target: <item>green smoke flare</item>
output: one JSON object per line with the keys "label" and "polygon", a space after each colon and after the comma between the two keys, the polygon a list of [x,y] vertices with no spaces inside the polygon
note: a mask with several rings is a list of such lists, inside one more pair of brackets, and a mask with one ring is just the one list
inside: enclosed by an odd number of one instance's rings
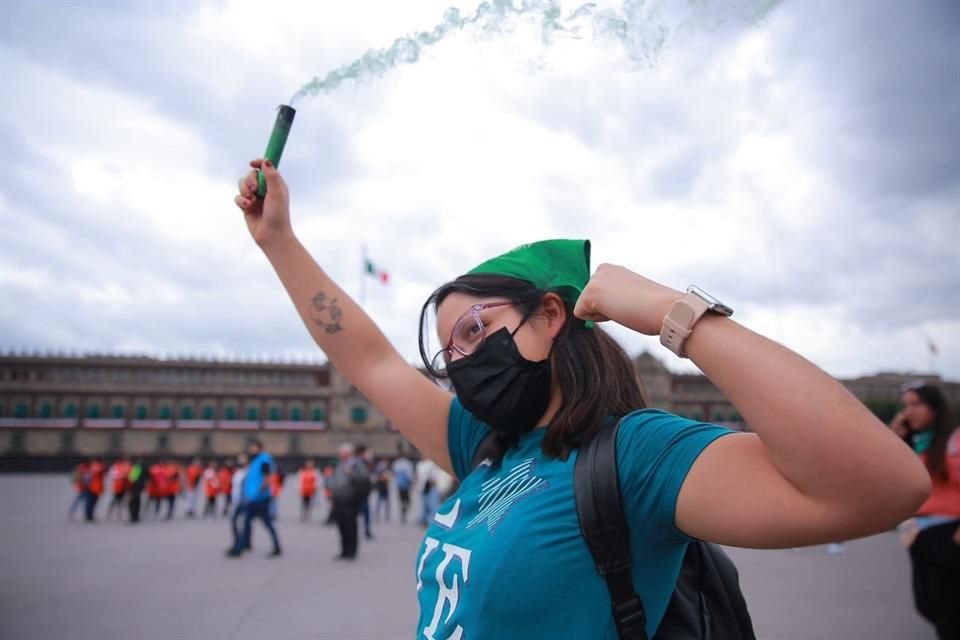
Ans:
{"label": "green smoke flare", "polygon": [[471,27],[489,35],[511,32],[518,19],[528,19],[539,23],[543,45],[549,46],[555,36],[583,38],[591,34],[595,38],[609,38],[619,42],[631,62],[646,66],[655,66],[661,49],[675,32],[687,29],[716,30],[730,22],[753,25],[764,19],[783,0],[626,0],[618,9],[604,9],[593,3],[582,4],[564,17],[560,0],[493,0],[479,4],[472,16],[463,16],[458,8],[450,8],[445,11],[441,22],[431,30],[397,38],[389,48],[368,51],[361,57],[307,83],[290,100],[291,105],[303,98],[334,90],[347,80],[355,81],[381,76],[398,65],[417,63],[424,49],[436,44],[452,33]]}

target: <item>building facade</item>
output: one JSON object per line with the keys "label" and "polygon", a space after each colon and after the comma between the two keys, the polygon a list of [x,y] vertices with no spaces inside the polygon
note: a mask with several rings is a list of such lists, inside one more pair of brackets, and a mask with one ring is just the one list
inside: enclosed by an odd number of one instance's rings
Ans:
{"label": "building facade", "polygon": [[108,356],[56,356],[20,354],[0,356],[0,465],[6,468],[58,467],[60,462],[90,455],[193,456],[232,456],[242,450],[246,441],[255,434],[279,458],[327,457],[344,441],[362,442],[380,455],[411,453],[411,447],[364,397],[328,364],[178,359]]}
{"label": "building facade", "polygon": [[[650,406],[663,409],[691,419],[723,424],[739,430],[749,429],[735,408],[705,376],[694,374],[676,374],[668,370],[661,361],[648,352],[644,352],[633,361],[645,390]],[[839,380],[846,388],[877,415],[886,424],[899,409],[901,390],[904,386],[921,381],[932,383],[940,387],[956,416],[960,417],[960,383],[943,380],[938,374],[908,373],[880,373],[870,376]]]}
{"label": "building facade", "polygon": [[[9,354],[0,356],[0,469],[61,468],[85,456],[185,456],[224,457],[236,455],[254,434],[278,458],[296,463],[307,457],[332,458],[341,442],[365,443],[376,455],[417,454],[378,410],[328,363],[306,363],[154,358],[104,355],[81,356]],[[747,429],[738,412],[705,376],[670,372],[654,355],[645,352],[633,360],[650,405],[690,418]],[[883,373],[841,382],[886,421],[896,412],[901,385],[919,378],[939,384],[954,407],[960,407],[960,385],[929,375]]]}

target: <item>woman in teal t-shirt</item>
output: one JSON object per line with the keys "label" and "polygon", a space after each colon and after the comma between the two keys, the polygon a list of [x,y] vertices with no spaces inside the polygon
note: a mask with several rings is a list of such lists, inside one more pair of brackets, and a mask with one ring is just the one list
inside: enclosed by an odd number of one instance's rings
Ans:
{"label": "woman in teal t-shirt", "polygon": [[[268,161],[254,160],[235,197],[253,237],[272,264],[313,338],[331,361],[425,455],[462,482],[433,517],[414,563],[420,609],[416,636],[430,639],[473,638],[616,637],[609,599],[580,534],[572,493],[573,464],[579,445],[609,421],[624,417],[617,443],[618,472],[631,539],[635,587],[647,610],[647,633],[653,636],[669,597],[686,543],[692,538],[754,548],[794,547],[859,537],[889,529],[913,513],[929,492],[929,477],[910,450],[835,380],[796,354],[729,319],[730,310],[699,290],[680,293],[619,266],[602,265],[591,275],[587,240],[552,240],[525,245],[486,262],[433,292],[421,316],[421,351],[428,374],[456,391],[450,394],[404,360],[357,304],[319,267],[292,232],[287,185]],[[694,362],[745,418],[753,433],[738,433],[645,408],[630,360],[597,323],[613,322],[646,335],[658,335],[671,351]],[[477,447],[494,430],[500,450],[471,470]],[[256,197],[258,170],[269,185],[266,199]],[[436,336],[422,328],[435,312]]]}

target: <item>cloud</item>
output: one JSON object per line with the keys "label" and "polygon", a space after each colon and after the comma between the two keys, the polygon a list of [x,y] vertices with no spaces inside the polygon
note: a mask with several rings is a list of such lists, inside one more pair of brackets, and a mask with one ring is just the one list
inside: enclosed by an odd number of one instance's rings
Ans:
{"label": "cloud", "polygon": [[[416,360],[416,318],[429,291],[493,254],[541,237],[590,237],[596,262],[618,262],[678,289],[693,281],[734,305],[741,322],[782,341],[835,374],[929,367],[927,339],[939,345],[938,368],[960,378],[960,214],[960,160],[956,144],[960,102],[953,38],[958,15],[951,3],[786,3],[755,28],[687,30],[667,42],[654,68],[639,67],[608,41],[557,39],[546,49],[527,25],[500,39],[465,31],[430,49],[418,63],[301,103],[281,168],[291,187],[293,216],[302,241],[351,296],[364,292],[365,308],[407,358]],[[312,77],[438,22],[447,3],[384,3],[371,0],[336,6],[256,3],[57,5],[55,10],[18,3],[5,7],[0,32],[0,75],[19,90],[2,96],[0,142],[17,160],[0,175],[0,347],[295,355],[317,353],[269,266],[250,241],[231,197],[247,160],[264,149],[276,106]],[[362,247],[374,262],[391,272],[391,286],[362,279]],[[655,340],[613,327],[612,332],[631,351],[661,349]]]}

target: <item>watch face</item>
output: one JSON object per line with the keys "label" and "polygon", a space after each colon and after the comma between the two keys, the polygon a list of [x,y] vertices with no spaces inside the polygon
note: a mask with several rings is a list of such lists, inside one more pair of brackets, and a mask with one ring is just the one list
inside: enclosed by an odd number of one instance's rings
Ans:
{"label": "watch face", "polygon": [[708,309],[711,311],[727,317],[731,316],[733,312],[732,308],[724,304],[700,288],[694,285],[690,285],[687,289],[687,293],[693,293],[707,302],[709,306]]}

